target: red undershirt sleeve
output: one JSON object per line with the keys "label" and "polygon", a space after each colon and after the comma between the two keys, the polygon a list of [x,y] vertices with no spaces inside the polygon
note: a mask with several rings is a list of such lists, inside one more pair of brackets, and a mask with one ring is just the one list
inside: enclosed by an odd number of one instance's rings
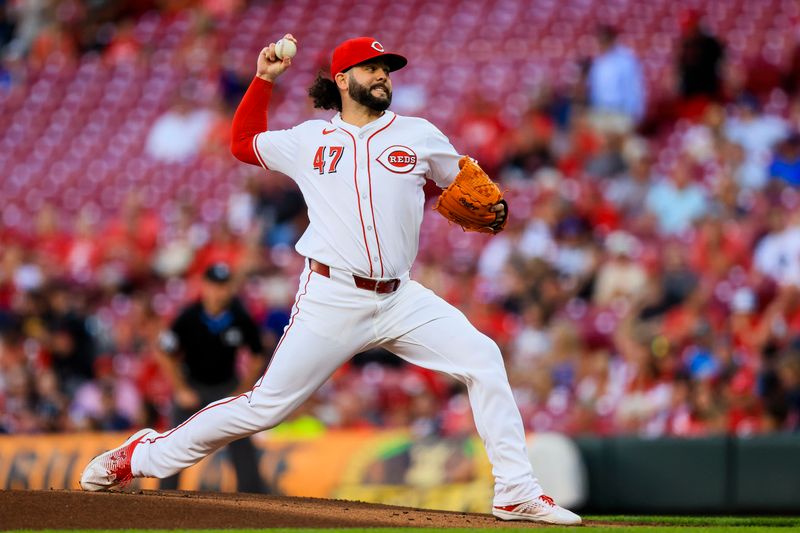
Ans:
{"label": "red undershirt sleeve", "polygon": [[269,101],[271,96],[273,84],[258,77],[254,77],[235,113],[232,124],[231,151],[236,158],[245,163],[261,166],[253,145],[253,140],[256,134],[267,131],[267,116]]}

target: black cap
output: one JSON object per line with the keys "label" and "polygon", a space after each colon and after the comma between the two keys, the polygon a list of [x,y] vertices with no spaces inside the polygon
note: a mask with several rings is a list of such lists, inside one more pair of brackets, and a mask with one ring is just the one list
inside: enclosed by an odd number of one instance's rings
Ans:
{"label": "black cap", "polygon": [[225,283],[231,280],[231,272],[229,266],[224,263],[212,263],[206,270],[204,274],[204,278],[209,281],[217,283]]}

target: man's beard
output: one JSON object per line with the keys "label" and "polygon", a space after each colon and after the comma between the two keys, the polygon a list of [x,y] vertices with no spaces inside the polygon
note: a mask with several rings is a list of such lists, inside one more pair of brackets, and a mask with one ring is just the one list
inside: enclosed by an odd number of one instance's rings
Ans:
{"label": "man's beard", "polygon": [[[351,75],[348,91],[350,97],[358,103],[376,112],[383,112],[391,105],[392,93],[388,86],[382,83],[378,83],[369,87],[359,84]],[[371,90],[381,86],[385,91],[385,97],[377,97],[371,94]]]}

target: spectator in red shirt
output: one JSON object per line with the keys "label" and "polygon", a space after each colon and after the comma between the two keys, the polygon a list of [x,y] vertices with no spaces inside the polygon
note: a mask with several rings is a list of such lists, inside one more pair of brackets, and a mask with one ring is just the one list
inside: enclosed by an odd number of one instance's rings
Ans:
{"label": "spectator in red shirt", "polygon": [[480,162],[482,168],[491,176],[496,176],[501,163],[505,155],[504,151],[506,145],[504,141],[509,131],[508,128],[500,118],[497,106],[486,100],[476,92],[463,106],[464,111],[456,120],[455,135],[460,141],[459,146],[464,153],[468,153]]}

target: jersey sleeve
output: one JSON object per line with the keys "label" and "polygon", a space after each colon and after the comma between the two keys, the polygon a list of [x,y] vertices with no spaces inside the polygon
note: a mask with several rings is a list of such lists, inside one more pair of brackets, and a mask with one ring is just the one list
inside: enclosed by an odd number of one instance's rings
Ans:
{"label": "jersey sleeve", "polygon": [[239,160],[249,164],[264,166],[263,162],[257,157],[253,141],[253,137],[260,132],[268,130],[268,110],[273,84],[256,76],[252,81],[235,112],[231,127],[231,153]]}
{"label": "jersey sleeve", "polygon": [[285,130],[266,131],[256,134],[253,140],[253,148],[262,166],[266,169],[278,171],[291,177],[296,169],[296,164],[295,157],[297,153],[298,143],[298,136],[297,127],[291,129]]}
{"label": "jersey sleeve", "polygon": [[450,185],[459,171],[458,161],[461,157],[444,134],[433,125],[429,125],[431,131],[427,138],[427,148],[429,163],[429,169],[427,177],[435,182],[439,187],[444,188]]}

